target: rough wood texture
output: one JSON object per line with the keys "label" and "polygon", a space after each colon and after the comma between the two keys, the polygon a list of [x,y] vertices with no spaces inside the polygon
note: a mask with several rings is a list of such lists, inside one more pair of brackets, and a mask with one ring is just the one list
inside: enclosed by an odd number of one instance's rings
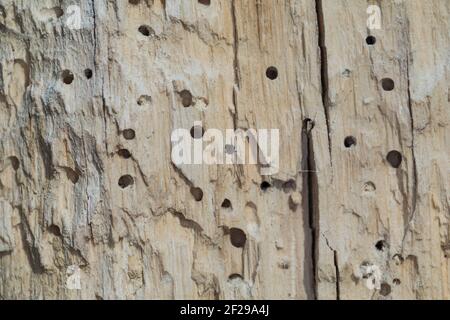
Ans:
{"label": "rough wood texture", "polygon": [[[450,2],[446,0],[375,1],[357,0],[226,0],[199,1],[195,0],[87,1],[0,1],[0,298],[67,299],[154,299],[316,299],[450,299],[449,260],[449,209]],[[171,131],[178,128],[190,129],[195,121],[202,121],[204,129],[280,128],[280,171],[273,176],[262,176],[257,165],[175,165],[171,160]],[[381,6],[382,29],[368,30],[366,9],[372,4]],[[75,4],[81,8],[81,29],[68,28],[68,9]],[[79,268],[81,290],[66,287],[73,268]],[[247,235],[244,247],[232,245],[236,229]],[[389,151],[399,151],[402,161],[398,168],[391,167],[396,155],[388,157]],[[279,78],[271,80],[266,77],[266,68],[276,66]],[[395,90],[384,91],[382,83],[384,78],[394,80]],[[192,106],[184,107],[184,89],[192,93]],[[365,42],[369,33],[377,38],[373,46]],[[264,192],[259,185],[265,180],[272,186]],[[232,206],[221,207],[226,198]]]}

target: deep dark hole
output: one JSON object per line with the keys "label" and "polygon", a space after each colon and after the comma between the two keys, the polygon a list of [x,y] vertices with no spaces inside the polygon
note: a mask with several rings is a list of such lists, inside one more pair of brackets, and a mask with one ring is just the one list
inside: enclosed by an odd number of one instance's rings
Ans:
{"label": "deep dark hole", "polygon": [[400,285],[401,284],[401,280],[397,278],[395,278],[394,280],[393,278],[393,283],[396,285]]}
{"label": "deep dark hole", "polygon": [[129,0],[129,3],[133,5],[136,5],[140,3],[140,0]]}
{"label": "deep dark hole", "polygon": [[230,231],[230,240],[233,246],[238,248],[242,248],[245,246],[247,238],[245,234],[241,229],[235,228],[231,228]]}
{"label": "deep dark hole", "polygon": [[394,168],[399,168],[402,162],[402,156],[400,152],[393,150],[388,153],[386,158],[390,165]]}
{"label": "deep dark hole", "polygon": [[126,149],[119,149],[121,150],[117,150],[119,151],[117,152],[119,156],[125,159],[127,159],[131,158],[132,155],[130,151]]}
{"label": "deep dark hole", "polygon": [[61,236],[60,228],[56,225],[53,224],[48,227],[48,231],[57,236]]}
{"label": "deep dark hole", "polygon": [[134,130],[132,129],[125,129],[123,132],[123,134],[124,138],[128,140],[132,140],[134,139],[136,135]]}
{"label": "deep dark hole", "polygon": [[62,79],[65,84],[71,84],[73,82],[74,78],[74,77],[73,73],[69,70],[64,70],[62,73]]}
{"label": "deep dark hole", "polygon": [[184,90],[179,93],[179,94],[181,98],[182,103],[184,107],[190,107],[193,103],[193,98],[191,92],[187,90]]}
{"label": "deep dark hole", "polygon": [[384,251],[384,250],[387,245],[386,241],[382,240],[378,241],[375,245],[376,249],[380,251]]}
{"label": "deep dark hole", "polygon": [[260,186],[261,190],[266,191],[271,187],[271,184],[269,182],[265,181],[263,181]]}
{"label": "deep dark hole", "polygon": [[366,43],[369,45],[374,45],[376,42],[376,38],[373,36],[368,36],[366,39]]}
{"label": "deep dark hole", "polygon": [[273,67],[269,67],[266,71],[266,74],[267,78],[268,78],[272,80],[273,80],[277,79],[278,75],[278,71],[277,68],[272,66]]}
{"label": "deep dark hole", "polygon": [[134,180],[132,176],[130,175],[125,175],[119,178],[118,185],[123,189],[124,189],[134,184]]}
{"label": "deep dark hole", "polygon": [[20,166],[20,162],[18,158],[14,156],[12,156],[9,158],[12,166],[15,171],[17,171],[18,170]]}
{"label": "deep dark hole", "polygon": [[348,148],[352,147],[352,146],[356,145],[356,140],[353,136],[349,136],[345,138],[344,143],[345,147]]}
{"label": "deep dark hole", "polygon": [[147,37],[150,36],[151,32],[151,30],[149,26],[143,25],[139,27],[138,30],[141,34]]}
{"label": "deep dark hole", "polygon": [[196,187],[192,187],[191,186],[190,191],[192,195],[196,201],[201,201],[203,198],[203,192],[201,188]]}
{"label": "deep dark hole", "polygon": [[211,4],[211,0],[198,0],[199,3],[205,5],[209,6]]}
{"label": "deep dark hole", "polygon": [[394,90],[395,86],[395,84],[393,80],[389,78],[384,78],[381,80],[382,88],[386,91],[390,91]]}
{"label": "deep dark hole", "polygon": [[85,69],[84,73],[87,79],[91,79],[93,75],[93,73],[91,69]]}
{"label": "deep dark hole", "polygon": [[232,205],[230,200],[228,199],[224,199],[224,201],[222,203],[221,207],[224,208],[231,208]]}
{"label": "deep dark hole", "polygon": [[391,286],[385,282],[381,284],[380,293],[383,296],[388,296],[391,292]]}
{"label": "deep dark hole", "polygon": [[190,134],[192,138],[196,139],[200,139],[202,138],[204,134],[204,130],[203,127],[199,126],[193,126],[190,131]]}

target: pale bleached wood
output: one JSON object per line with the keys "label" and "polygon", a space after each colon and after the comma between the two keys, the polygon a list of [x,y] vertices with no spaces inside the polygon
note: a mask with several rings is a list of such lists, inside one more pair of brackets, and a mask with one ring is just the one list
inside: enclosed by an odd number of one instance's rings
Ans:
{"label": "pale bleached wood", "polygon": [[[1,1],[0,10],[0,297],[43,299],[321,299],[388,298],[448,299],[448,240],[449,42],[449,3],[444,0],[424,1],[420,0],[382,2],[382,30],[372,31],[378,42],[370,47],[365,44],[367,12],[368,1],[302,0],[212,0],[209,6],[195,0],[181,1],[81,1],[81,30],[67,27],[69,1]],[[262,176],[259,166],[177,166],[171,162],[170,132],[178,128],[190,129],[197,120],[207,129],[280,129],[280,171],[272,176]],[[80,266],[81,290],[66,289],[69,267]],[[243,229],[247,238],[244,249],[231,245],[230,228]],[[385,158],[389,150],[400,150],[404,161],[399,169],[391,168]],[[367,288],[367,267],[379,268],[381,287]],[[384,93],[379,82],[386,76],[395,80],[395,90]],[[193,97],[193,106],[185,108],[179,93],[188,89]],[[123,190],[118,181],[125,175],[131,175],[135,184]],[[63,70],[70,70],[75,78],[69,86],[62,81]],[[277,67],[278,79],[267,79],[266,68]],[[357,146],[345,148],[344,138],[354,135]],[[196,202],[191,189],[201,188],[203,199]],[[269,181],[272,187],[263,193],[260,182]],[[375,243],[385,240],[384,251],[376,250]],[[230,200],[232,208],[220,208],[225,198]],[[92,79],[86,79],[85,69],[92,69]],[[125,139],[132,128],[136,138]],[[138,30],[145,25],[148,37]],[[132,154],[124,158],[123,148]]]}

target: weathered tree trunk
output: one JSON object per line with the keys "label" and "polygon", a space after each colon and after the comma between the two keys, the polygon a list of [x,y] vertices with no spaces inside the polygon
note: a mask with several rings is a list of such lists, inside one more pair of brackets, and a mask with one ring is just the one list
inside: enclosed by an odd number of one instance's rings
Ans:
{"label": "weathered tree trunk", "polygon": [[[169,299],[316,299],[392,298],[450,299],[449,160],[450,1],[292,0],[146,0],[114,1],[0,0],[0,298]],[[178,128],[190,129],[199,120],[205,129],[280,129],[279,172],[264,176],[259,165],[176,165],[171,158],[171,132]],[[368,29],[368,6],[381,7],[381,29]]]}

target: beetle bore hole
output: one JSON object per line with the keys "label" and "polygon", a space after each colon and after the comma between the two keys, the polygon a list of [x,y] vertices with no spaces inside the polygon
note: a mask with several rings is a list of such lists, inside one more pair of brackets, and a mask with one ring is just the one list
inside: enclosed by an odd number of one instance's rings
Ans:
{"label": "beetle bore hole", "polygon": [[235,247],[239,248],[243,248],[245,246],[247,238],[245,233],[240,229],[236,228],[231,228],[230,231],[230,238],[231,244]]}
{"label": "beetle bore hole", "polygon": [[228,199],[224,199],[224,201],[222,203],[221,207],[224,208],[231,208],[232,206],[231,201]]}
{"label": "beetle bore hole", "polygon": [[73,82],[74,78],[74,77],[73,73],[69,70],[64,70],[62,73],[62,79],[65,84],[71,84]]}
{"label": "beetle bore hole", "polygon": [[393,80],[389,78],[383,78],[381,81],[382,86],[383,90],[387,91],[391,91],[394,90],[395,86],[395,84]]}
{"label": "beetle bore hole", "polygon": [[199,3],[203,5],[209,6],[211,4],[211,0],[198,0]]}
{"label": "beetle bore hole", "polygon": [[134,130],[132,129],[125,129],[122,134],[123,134],[124,138],[127,140],[133,140],[136,136],[136,134]]}
{"label": "beetle bore hole", "polygon": [[381,240],[379,241],[375,244],[375,248],[379,251],[384,251],[384,250],[387,246],[387,244],[385,240]]}
{"label": "beetle bore hole", "polygon": [[344,139],[344,146],[347,148],[349,148],[356,145],[356,140],[353,136],[349,136]]}
{"label": "beetle bore hole", "polygon": [[89,69],[85,69],[84,72],[85,76],[87,79],[91,79],[93,75],[93,71],[92,70],[88,68]]}
{"label": "beetle bore hole", "polygon": [[145,25],[141,25],[138,29],[139,32],[143,35],[147,37],[151,36],[152,30],[149,26]]}
{"label": "beetle bore hole", "polygon": [[14,156],[13,156],[9,157],[9,158],[11,165],[16,172],[18,170],[20,166],[20,162],[18,158]]}
{"label": "beetle bore hole", "polygon": [[402,156],[400,152],[395,150],[391,151],[387,154],[386,159],[393,168],[399,168],[402,162]]}
{"label": "beetle bore hole", "polygon": [[193,97],[190,91],[186,90],[184,90],[179,93],[181,100],[183,106],[186,107],[190,107],[193,103]]}
{"label": "beetle bore hole", "polygon": [[196,139],[200,139],[202,138],[204,134],[204,130],[202,126],[200,126],[196,125],[198,126],[193,126],[190,131],[190,134],[192,138]]}
{"label": "beetle bore hole", "polygon": [[368,36],[366,39],[366,43],[369,45],[374,45],[376,42],[376,38],[373,36]]}
{"label": "beetle bore hole", "polygon": [[118,183],[119,186],[123,189],[127,188],[128,187],[133,185],[134,184],[134,180],[132,176],[130,175],[125,175],[121,177],[120,176]]}
{"label": "beetle bore hole", "polygon": [[383,296],[388,296],[391,292],[392,290],[390,285],[384,282],[381,285],[380,290],[380,294]]}
{"label": "beetle bore hole", "polygon": [[270,66],[272,67],[267,68],[266,73],[266,77],[270,79],[270,80],[274,80],[278,78],[278,71],[276,67]]}
{"label": "beetle bore hole", "polygon": [[122,149],[118,150],[117,154],[121,157],[125,159],[128,159],[132,157],[132,156],[131,152],[127,149]]}
{"label": "beetle bore hole", "polygon": [[203,199],[203,192],[201,188],[196,187],[192,187],[191,186],[190,191],[195,200],[199,202],[200,201]]}
{"label": "beetle bore hole", "polygon": [[260,186],[260,187],[262,191],[267,191],[271,186],[271,184],[269,182],[265,181],[263,181]]}
{"label": "beetle bore hole", "polygon": [[61,236],[61,232],[59,227],[56,225],[53,224],[49,226],[48,229],[49,232],[57,236]]}

